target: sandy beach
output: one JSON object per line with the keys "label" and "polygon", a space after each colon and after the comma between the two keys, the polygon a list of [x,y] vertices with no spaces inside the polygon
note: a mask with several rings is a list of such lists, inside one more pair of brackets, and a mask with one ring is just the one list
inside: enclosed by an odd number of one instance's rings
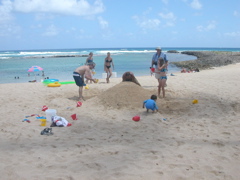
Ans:
{"label": "sandy beach", "polygon": [[[89,89],[83,89],[86,100],[81,107],[76,107],[78,96],[78,87],[74,84],[69,84],[58,87],[47,87],[40,83],[4,84],[0,84],[0,99],[1,103],[0,114],[1,118],[0,167],[1,180],[81,180],[114,180],[155,180],[159,179],[168,180],[196,180],[200,179],[209,180],[238,180],[240,176],[240,85],[240,63],[201,71],[197,73],[177,73],[172,76],[168,76],[166,91],[166,98],[161,98],[156,101],[159,108],[159,113],[148,113],[142,107],[142,103],[152,95],[157,93],[157,80],[152,76],[137,77],[142,87],[130,82],[121,82],[121,78],[111,78],[108,85],[103,78],[96,84],[89,84]],[[34,114],[45,116],[45,112],[41,111],[44,105],[57,110],[57,115],[65,118],[73,125],[69,127],[54,127],[52,136],[40,135],[40,132],[46,127],[40,126],[40,122],[35,116],[27,118],[32,122],[22,122],[25,117]],[[141,117],[140,121],[136,122],[131,119],[137,115]],[[78,120],[72,120],[71,115],[76,113]],[[191,104],[194,99],[198,99],[198,104]]]}

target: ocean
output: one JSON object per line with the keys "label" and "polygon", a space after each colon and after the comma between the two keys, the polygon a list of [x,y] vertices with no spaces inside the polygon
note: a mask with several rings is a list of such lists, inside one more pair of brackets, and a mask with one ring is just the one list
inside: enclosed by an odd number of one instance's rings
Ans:
{"label": "ocean", "polygon": [[[28,50],[18,50],[0,51],[0,83],[22,83],[34,80],[40,81],[47,77],[51,79],[59,79],[59,81],[73,81],[72,72],[79,66],[84,64],[87,57],[79,57],[83,55],[86,56],[91,52],[93,52],[93,59],[96,64],[94,77],[99,79],[102,78],[102,73],[104,73],[104,67],[103,69],[104,62],[107,52],[110,52],[114,63],[115,68],[112,72],[117,72],[117,77],[121,77],[124,72],[131,71],[137,76],[141,76],[150,75],[149,66],[150,68],[152,56],[156,52],[154,47],[150,47],[148,48],[98,48],[76,49],[62,49]],[[177,50],[178,52],[187,51],[228,51],[239,52],[240,48],[176,48],[172,47],[170,48],[162,48],[162,51],[167,54],[167,58],[170,63],[168,68],[170,73],[178,72],[181,69],[175,66],[171,62],[183,61],[196,59],[196,57],[177,53],[166,53],[170,50]],[[32,66],[39,66],[43,68],[44,75],[43,77],[41,72],[30,73],[26,71]]]}

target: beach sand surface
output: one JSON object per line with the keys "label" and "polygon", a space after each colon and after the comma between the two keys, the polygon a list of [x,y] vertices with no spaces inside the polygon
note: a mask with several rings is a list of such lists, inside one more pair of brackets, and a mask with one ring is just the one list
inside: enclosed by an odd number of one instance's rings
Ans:
{"label": "beach sand surface", "polygon": [[[157,81],[153,76],[137,77],[142,87],[130,82],[121,82],[121,78],[111,78],[108,85],[103,78],[96,84],[89,84],[90,89],[84,89],[84,95],[86,99],[81,107],[76,107],[78,98],[78,87],[74,84],[69,84],[58,87],[47,87],[40,83],[4,84],[0,84],[0,99],[1,103],[0,114],[1,118],[0,167],[0,180],[77,180],[81,179],[92,180],[112,179],[127,180],[165,179],[182,180],[204,179],[219,180],[238,180],[240,176],[240,82],[240,63],[203,71],[196,73],[177,73],[172,76],[168,76],[166,91],[166,98],[161,98],[156,101],[160,111],[156,113],[148,112],[142,108],[142,103],[152,95],[157,93]],[[41,111],[44,105],[51,109],[56,109],[58,115],[66,119],[73,125],[69,127],[53,127],[53,135],[49,136],[39,134],[46,127],[40,126],[41,122],[34,116],[26,118],[32,122],[22,122],[25,117],[34,114],[45,116],[45,112]],[[131,119],[138,114],[141,120],[136,122]],[[72,120],[71,115],[76,113],[78,120]],[[199,100],[197,104],[191,103],[195,99]],[[48,121],[47,126],[51,126]]]}

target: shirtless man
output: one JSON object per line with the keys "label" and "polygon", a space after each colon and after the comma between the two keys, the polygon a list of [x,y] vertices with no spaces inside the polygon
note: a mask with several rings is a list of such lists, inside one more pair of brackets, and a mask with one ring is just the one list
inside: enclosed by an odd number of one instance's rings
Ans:
{"label": "shirtless man", "polygon": [[86,65],[81,66],[76,69],[73,73],[73,77],[77,86],[79,86],[79,101],[83,101],[84,99],[82,95],[83,91],[83,86],[85,85],[84,82],[84,78],[87,78],[85,79],[90,80],[94,82],[95,84],[96,82],[96,80],[92,78],[91,71],[91,70],[95,68],[95,63],[93,62],[91,63],[89,63]]}

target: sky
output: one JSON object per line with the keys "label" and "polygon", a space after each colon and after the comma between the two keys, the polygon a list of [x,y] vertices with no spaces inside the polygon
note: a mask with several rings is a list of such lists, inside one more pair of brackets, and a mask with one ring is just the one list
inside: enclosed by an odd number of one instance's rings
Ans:
{"label": "sky", "polygon": [[240,0],[135,0],[0,0],[0,50],[21,50],[46,49],[96,48],[145,47],[154,47],[158,46],[165,47],[225,47],[240,48]]}

